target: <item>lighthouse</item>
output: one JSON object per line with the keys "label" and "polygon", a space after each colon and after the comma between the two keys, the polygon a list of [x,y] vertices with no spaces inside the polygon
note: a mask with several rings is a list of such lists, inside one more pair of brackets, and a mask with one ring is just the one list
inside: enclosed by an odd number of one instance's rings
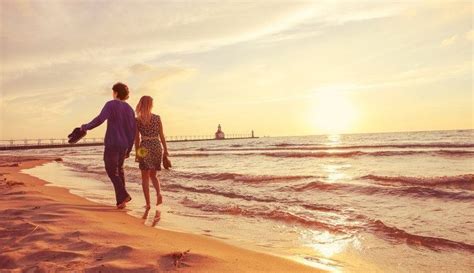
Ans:
{"label": "lighthouse", "polygon": [[225,137],[225,135],[221,128],[221,126],[219,123],[218,128],[215,134],[215,139],[224,139]]}

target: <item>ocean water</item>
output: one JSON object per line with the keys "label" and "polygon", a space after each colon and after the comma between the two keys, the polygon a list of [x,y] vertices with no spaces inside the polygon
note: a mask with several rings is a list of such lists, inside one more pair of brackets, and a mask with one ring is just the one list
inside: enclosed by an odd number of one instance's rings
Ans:
{"label": "ocean water", "polygon": [[[160,173],[164,205],[145,212],[137,163],[130,159],[126,163],[127,186],[133,197],[129,210],[130,214],[143,218],[144,224],[206,235],[248,248],[284,256],[312,266],[338,272],[472,272],[474,265],[474,130],[447,131],[261,138],[238,140],[168,143],[174,169]],[[102,160],[103,147],[76,148],[21,151],[20,154],[46,154],[62,157],[64,162],[51,164],[31,170],[32,174],[70,188],[75,193],[99,202],[114,204],[112,186],[105,173]]]}

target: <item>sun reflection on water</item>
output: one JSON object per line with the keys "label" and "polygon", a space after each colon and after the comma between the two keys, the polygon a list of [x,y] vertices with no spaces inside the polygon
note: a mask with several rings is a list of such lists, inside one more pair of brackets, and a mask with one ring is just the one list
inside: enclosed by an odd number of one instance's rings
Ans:
{"label": "sun reflection on water", "polygon": [[329,134],[331,135],[327,135],[328,142],[327,145],[330,146],[336,146],[340,144],[341,144],[341,135],[339,134]]}
{"label": "sun reflection on water", "polygon": [[347,165],[333,164],[325,164],[327,165],[323,165],[323,168],[327,174],[327,178],[328,182],[335,182],[342,179],[347,178],[345,173],[340,170],[347,167]]}
{"label": "sun reflection on water", "polygon": [[348,244],[350,238],[346,236],[344,237],[339,237],[332,234],[328,232],[312,232],[312,241],[311,246],[322,255],[326,258],[330,258],[339,253],[343,251]]}
{"label": "sun reflection on water", "polygon": [[315,266],[331,272],[342,272],[342,269],[339,264],[337,260],[334,259],[335,256],[344,252],[349,245],[354,241],[353,237],[349,235],[336,235],[329,232],[324,232],[308,230],[303,234],[302,238],[306,246],[307,246],[316,251],[317,257],[306,258],[306,263],[311,264]]}

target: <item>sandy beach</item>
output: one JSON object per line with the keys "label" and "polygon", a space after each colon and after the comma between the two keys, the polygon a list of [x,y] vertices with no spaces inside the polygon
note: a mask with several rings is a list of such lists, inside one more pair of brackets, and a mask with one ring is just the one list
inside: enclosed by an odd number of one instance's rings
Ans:
{"label": "sandy beach", "polygon": [[0,160],[0,190],[2,197],[0,201],[0,272],[55,272],[59,271],[94,272],[279,272],[320,272],[319,270],[279,257],[243,249],[203,236],[159,229],[145,226],[140,220],[110,206],[99,205],[69,193],[67,189],[51,186],[45,187],[46,182],[21,172],[22,169],[32,168],[55,159],[52,158],[17,157],[2,156]]}

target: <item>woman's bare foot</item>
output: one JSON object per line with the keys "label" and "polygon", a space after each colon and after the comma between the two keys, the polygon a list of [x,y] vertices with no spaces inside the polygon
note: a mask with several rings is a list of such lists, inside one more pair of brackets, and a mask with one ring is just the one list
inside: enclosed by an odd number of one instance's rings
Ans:
{"label": "woman's bare foot", "polygon": [[156,205],[159,205],[163,203],[163,199],[161,194],[158,194],[157,197],[157,201]]}
{"label": "woman's bare foot", "polygon": [[142,217],[142,219],[146,220],[148,217],[148,216],[150,209],[147,208],[144,213]]}

